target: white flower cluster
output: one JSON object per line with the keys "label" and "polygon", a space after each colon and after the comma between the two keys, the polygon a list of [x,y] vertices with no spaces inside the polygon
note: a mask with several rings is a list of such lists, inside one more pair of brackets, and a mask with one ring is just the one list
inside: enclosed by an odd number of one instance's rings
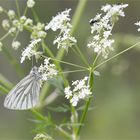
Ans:
{"label": "white flower cluster", "polygon": [[10,30],[11,30],[15,31],[11,33],[17,34],[15,33],[18,31],[23,31],[23,27],[26,26],[31,26],[33,23],[32,19],[25,17],[27,16],[22,16],[18,19],[15,14],[15,11],[14,10],[11,10],[4,12],[7,13],[9,19],[4,19],[2,22],[2,26],[5,30],[10,32]]}
{"label": "white flower cluster", "polygon": [[139,33],[140,31],[140,21],[139,21],[135,23],[135,25],[139,26],[139,28],[137,30]]}
{"label": "white flower cluster", "polygon": [[80,99],[85,99],[89,97],[92,93],[90,90],[89,85],[86,84],[88,79],[88,77],[84,77],[83,79],[74,81],[72,82],[72,86],[74,86],[73,90],[71,90],[70,86],[66,87],[64,91],[65,95],[66,98],[69,99],[70,99],[70,104],[71,102],[72,106],[77,106],[78,103]]}
{"label": "white flower cluster", "polygon": [[23,28],[27,26],[32,26],[33,24],[33,20],[29,18],[25,17],[27,16],[22,16],[18,19],[14,19],[12,22],[12,26],[15,28],[17,29],[15,30],[22,31],[23,31]]}
{"label": "white flower cluster", "polygon": [[6,13],[8,18],[2,20],[2,25],[3,29],[9,33],[10,35],[14,37],[14,39],[12,43],[12,48],[16,50],[18,49],[21,44],[20,43],[20,42],[15,40],[19,32],[22,32],[24,27],[27,28],[29,27],[30,29],[33,25],[33,20],[29,18],[25,17],[27,16],[22,16],[19,18],[17,18],[15,11],[10,9],[11,10],[7,11],[1,7],[0,8],[0,12],[3,12],[4,10],[5,15]]}
{"label": "white flower cluster", "polygon": [[55,65],[50,63],[50,58],[46,58],[44,61],[44,62],[43,66],[41,63],[41,66],[38,68],[40,69],[38,69],[42,76],[42,80],[45,81],[49,80],[50,79],[54,76],[56,76],[58,72],[55,68]]}
{"label": "white flower cluster", "polygon": [[108,4],[104,6],[100,9],[105,13],[103,14],[97,14],[94,19],[92,19],[90,20],[91,28],[91,34],[94,34],[92,41],[87,44],[87,47],[95,49],[94,50],[94,52],[98,54],[102,54],[103,57],[106,58],[108,57],[109,52],[113,50],[112,43],[115,41],[109,38],[112,34],[111,32],[115,23],[118,19],[119,15],[120,16],[124,17],[125,15],[123,11],[123,9],[127,7],[128,5],[129,4],[112,5],[112,6]]}
{"label": "white flower cluster", "polygon": [[34,140],[54,140],[52,137],[47,134],[44,134],[40,133],[42,134],[37,134],[34,138]]}
{"label": "white flower cluster", "polygon": [[30,8],[34,7],[35,3],[35,1],[33,0],[28,0],[27,3],[27,7]]}
{"label": "white flower cluster", "polygon": [[45,28],[47,32],[50,28],[53,32],[54,31],[60,30],[59,36],[54,40],[53,44],[57,44],[57,48],[60,49],[58,48],[63,48],[67,50],[68,48],[69,47],[70,47],[76,43],[77,41],[73,36],[72,37],[70,32],[71,32],[72,25],[70,23],[70,19],[69,15],[70,17],[69,12],[72,10],[70,9],[66,9],[66,10],[60,13],[54,17],[52,19],[45,27]]}
{"label": "white flower cluster", "polygon": [[39,57],[37,56],[41,54],[41,52],[37,51],[36,50],[36,46],[37,46],[40,41],[41,43],[41,39],[37,39],[32,41],[31,42],[27,47],[26,47],[22,53],[21,60],[20,61],[22,64],[24,60],[25,62],[26,57],[27,58],[30,60],[32,56]]}

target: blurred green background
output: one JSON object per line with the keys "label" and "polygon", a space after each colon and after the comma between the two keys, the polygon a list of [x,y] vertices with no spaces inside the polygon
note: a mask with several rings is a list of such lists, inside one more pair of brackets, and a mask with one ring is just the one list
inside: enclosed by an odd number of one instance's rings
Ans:
{"label": "blurred green background", "polygon": [[[89,112],[84,126],[81,133],[81,140],[140,140],[140,72],[140,46],[133,49],[113,60],[99,69],[101,76],[99,77],[95,77],[94,92],[94,102],[93,100],[94,109]],[[129,4],[129,7],[125,9],[126,17],[124,18],[120,18],[113,31],[116,42],[115,44],[116,52],[120,51],[134,44],[139,40],[135,39],[140,35],[137,31],[137,27],[133,25],[136,21],[140,20],[140,0],[124,0],[120,1],[116,0],[88,0],[86,7],[82,16],[77,30],[74,35],[78,40],[78,44],[86,54],[89,60],[91,56],[90,52],[86,49],[86,45],[90,35],[90,27],[88,21],[98,13],[99,13],[102,5],[121,2]],[[4,96],[0,96],[0,140],[32,140],[35,134],[32,130],[34,127],[33,123],[30,120],[32,117],[29,111],[11,111],[3,107]],[[41,20],[46,23],[50,21],[52,16],[55,16],[59,11],[63,11],[67,8],[72,8],[71,17],[72,17],[78,3],[78,0],[36,0],[35,9],[39,16]],[[12,66],[11,66],[2,52],[0,52],[0,72],[14,84],[16,84],[21,78],[18,77]],[[0,5],[6,9],[15,9],[15,0],[0,0]],[[29,35],[25,32],[24,34],[20,35],[19,39],[22,43],[23,49],[29,42]],[[6,46],[17,59],[19,60],[21,52],[15,52],[11,50],[11,40],[7,38],[6,42]],[[71,51],[69,55],[65,55],[65,59],[68,61],[80,63]],[[68,79],[74,80],[82,77],[80,73],[75,76],[75,74],[71,74]],[[24,11],[26,0],[19,0],[20,4],[20,10]],[[26,73],[30,70],[30,65],[25,63],[21,65]],[[58,118],[60,117],[67,116],[67,113],[58,113]],[[0,28],[0,36],[4,35],[3,34],[3,30],[4,29]],[[49,43],[49,37],[52,38],[51,32],[48,38],[48,44],[51,44],[51,40]],[[5,18],[3,15],[0,15],[0,21]],[[30,10],[28,13],[28,17],[32,17]]]}

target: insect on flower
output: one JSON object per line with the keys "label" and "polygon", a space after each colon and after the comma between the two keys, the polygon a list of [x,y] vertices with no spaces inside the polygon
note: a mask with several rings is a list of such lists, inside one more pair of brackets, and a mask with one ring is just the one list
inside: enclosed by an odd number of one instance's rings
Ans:
{"label": "insect on flower", "polygon": [[38,69],[35,65],[31,70],[29,74],[30,75],[28,75],[19,82],[9,93],[6,97],[4,103],[4,107],[9,108],[7,109],[20,110],[24,110],[32,108],[36,106],[39,100],[39,96],[41,85],[41,75],[38,71]]}
{"label": "insect on flower", "polygon": [[91,19],[89,22],[92,27],[93,24],[98,22],[98,20]]}

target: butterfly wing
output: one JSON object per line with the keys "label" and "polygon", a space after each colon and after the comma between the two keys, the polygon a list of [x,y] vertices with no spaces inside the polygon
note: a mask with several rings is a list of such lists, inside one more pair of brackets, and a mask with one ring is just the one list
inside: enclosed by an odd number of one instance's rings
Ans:
{"label": "butterfly wing", "polygon": [[6,97],[4,102],[4,106],[9,109],[22,110],[24,110],[32,108],[37,104],[39,100],[40,84],[39,79],[34,75],[29,74],[28,76],[27,76],[18,83],[9,93]]}

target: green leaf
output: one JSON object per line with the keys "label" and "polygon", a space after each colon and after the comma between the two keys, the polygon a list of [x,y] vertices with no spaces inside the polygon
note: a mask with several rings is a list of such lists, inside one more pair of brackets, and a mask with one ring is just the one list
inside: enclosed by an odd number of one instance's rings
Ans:
{"label": "green leaf", "polygon": [[57,107],[46,107],[50,110],[56,112],[61,112],[65,113],[71,110],[69,109],[71,108],[67,108],[64,106],[59,106]]}
{"label": "green leaf", "polygon": [[[81,106],[75,110],[80,111],[81,111],[85,109],[85,105]],[[88,111],[95,109],[95,107],[90,107],[89,106]]]}

